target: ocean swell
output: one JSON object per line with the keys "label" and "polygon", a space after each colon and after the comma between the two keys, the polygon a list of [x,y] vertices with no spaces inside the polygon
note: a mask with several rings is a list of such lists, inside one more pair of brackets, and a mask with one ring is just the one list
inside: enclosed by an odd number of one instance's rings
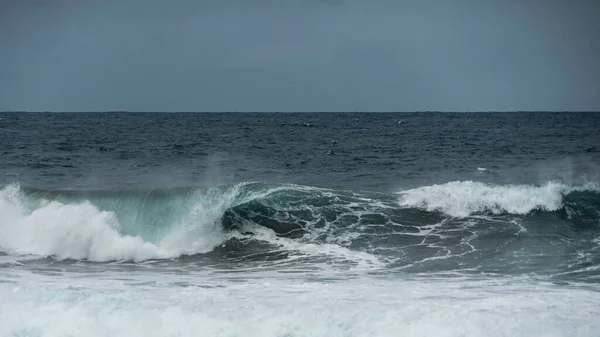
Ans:
{"label": "ocean swell", "polygon": [[294,185],[269,185],[258,183],[247,183],[209,188],[192,188],[140,191],[71,191],[30,189],[12,185],[0,189],[0,253],[15,255],[51,256],[55,258],[96,261],[141,261],[155,259],[168,259],[211,252],[217,247],[227,247],[230,241],[259,241],[281,250],[319,254],[350,255],[417,244],[435,228],[442,226],[446,218],[466,218],[477,214],[529,216],[537,212],[550,212],[550,216],[565,216],[571,223],[584,222],[594,228],[600,225],[600,193],[596,185],[574,186],[552,182],[541,185],[495,185],[469,181],[459,181],[407,190],[392,194],[341,191]]}

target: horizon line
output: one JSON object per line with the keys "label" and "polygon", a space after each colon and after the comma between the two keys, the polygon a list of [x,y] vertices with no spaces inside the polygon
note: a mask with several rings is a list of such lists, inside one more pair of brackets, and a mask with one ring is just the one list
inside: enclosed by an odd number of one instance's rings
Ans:
{"label": "horizon line", "polygon": [[132,110],[108,110],[62,111],[54,111],[46,110],[42,111],[30,110],[2,110],[0,113],[159,113],[164,114],[187,113],[212,113],[216,114],[227,113],[598,113],[600,110],[481,110],[463,111],[441,110],[426,110],[404,111],[364,111],[360,110],[354,111],[278,111],[154,111]]}

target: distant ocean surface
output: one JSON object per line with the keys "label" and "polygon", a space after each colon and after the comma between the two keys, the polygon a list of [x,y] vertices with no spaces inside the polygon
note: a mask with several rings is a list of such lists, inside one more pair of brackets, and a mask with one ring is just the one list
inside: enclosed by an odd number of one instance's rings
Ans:
{"label": "distant ocean surface", "polygon": [[549,336],[600,336],[600,113],[15,113],[0,113],[0,336]]}

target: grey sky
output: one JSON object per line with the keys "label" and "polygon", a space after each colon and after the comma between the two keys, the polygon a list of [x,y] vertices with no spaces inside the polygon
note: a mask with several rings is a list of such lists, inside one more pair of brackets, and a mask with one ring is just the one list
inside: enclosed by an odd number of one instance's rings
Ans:
{"label": "grey sky", "polygon": [[600,2],[589,0],[523,0],[519,1],[419,0],[398,1],[290,0],[118,1],[0,0],[0,110],[98,111],[103,110],[166,111],[413,111],[433,110],[456,111],[523,110],[600,110]]}

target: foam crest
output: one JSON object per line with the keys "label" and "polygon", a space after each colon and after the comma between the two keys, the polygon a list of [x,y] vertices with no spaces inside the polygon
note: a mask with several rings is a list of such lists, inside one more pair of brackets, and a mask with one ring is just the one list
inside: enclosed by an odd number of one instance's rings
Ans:
{"label": "foam crest", "polygon": [[137,261],[172,258],[185,254],[203,253],[211,250],[227,237],[218,224],[219,218],[224,210],[232,205],[238,192],[237,186],[216,198],[209,192],[204,198],[200,198],[190,212],[176,223],[166,226],[171,230],[156,242],[146,241],[137,235],[127,235],[120,232],[121,226],[114,212],[101,210],[88,201],[83,201],[76,203],[64,203],[44,200],[38,201],[27,199],[17,185],[11,185],[0,190],[0,251],[14,255],[26,255],[53,256],[59,259],[78,259],[96,261],[126,260]]}
{"label": "foam crest", "polygon": [[526,214],[535,210],[554,211],[563,208],[563,197],[571,191],[587,189],[592,187],[575,188],[561,183],[549,182],[541,186],[527,185],[496,185],[470,181],[455,181],[437,185],[426,186],[399,192],[400,196],[399,200],[400,206],[421,208],[430,211],[439,211],[455,217],[463,217],[477,213],[488,213],[499,214],[503,213],[520,214]]}

